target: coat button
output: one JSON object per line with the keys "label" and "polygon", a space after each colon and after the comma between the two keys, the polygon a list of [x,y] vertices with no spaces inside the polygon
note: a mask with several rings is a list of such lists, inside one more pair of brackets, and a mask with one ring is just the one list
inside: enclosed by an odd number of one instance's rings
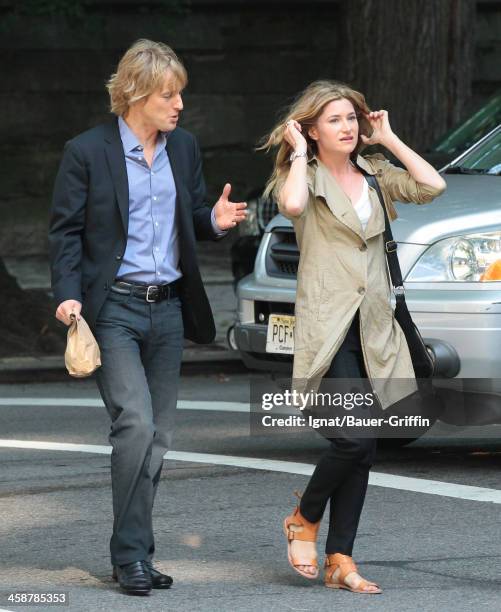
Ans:
{"label": "coat button", "polygon": [[123,256],[124,255],[119,254],[117,255],[116,256],[116,260],[122,260]]}
{"label": "coat button", "polygon": [[359,246],[359,250],[363,252],[367,250],[367,245],[364,243]]}
{"label": "coat button", "polygon": [[365,288],[363,287],[359,287],[358,289],[358,293],[361,295],[363,295],[365,292]]}

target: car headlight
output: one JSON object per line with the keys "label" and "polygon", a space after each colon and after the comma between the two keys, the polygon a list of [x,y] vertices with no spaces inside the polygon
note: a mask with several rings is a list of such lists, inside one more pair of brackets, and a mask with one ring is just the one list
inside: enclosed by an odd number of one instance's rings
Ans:
{"label": "car headlight", "polygon": [[489,233],[480,233],[462,236],[458,236],[441,240],[429,247],[418,260],[406,278],[406,282],[484,282],[501,280],[501,231]]}
{"label": "car headlight", "polygon": [[238,232],[240,236],[259,236],[261,233],[258,221],[258,206],[259,198],[252,198],[247,201],[247,215],[245,220],[239,223],[238,228]]}

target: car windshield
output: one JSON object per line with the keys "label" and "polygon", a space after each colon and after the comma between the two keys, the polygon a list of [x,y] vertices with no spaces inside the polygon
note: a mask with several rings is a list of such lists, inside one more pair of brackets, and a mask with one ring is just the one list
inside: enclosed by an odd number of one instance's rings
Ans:
{"label": "car windshield", "polygon": [[430,148],[433,151],[450,154],[456,156],[467,149],[501,123],[501,92],[500,91],[468,119],[452,130],[437,143]]}
{"label": "car windshield", "polygon": [[501,175],[501,125],[499,128],[487,139],[459,160],[457,164],[447,168],[446,173],[482,174]]}

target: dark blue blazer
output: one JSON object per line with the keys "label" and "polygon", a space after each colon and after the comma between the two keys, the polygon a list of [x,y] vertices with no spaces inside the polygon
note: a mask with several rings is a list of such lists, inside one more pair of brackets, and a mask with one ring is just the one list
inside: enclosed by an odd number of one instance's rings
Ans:
{"label": "dark blue blazer", "polygon": [[[121,264],[127,241],[129,197],[125,158],[117,121],[95,127],[75,137],[66,144],[54,187],[49,233],[49,246],[53,292],[57,305],[70,298],[82,302],[82,314],[92,329]],[[179,228],[182,312],[186,338],[199,343],[209,343],[215,338],[215,327],[212,313],[200,275],[195,246],[196,240],[217,239],[211,223],[211,209],[205,202],[205,183],[203,178],[200,149],[194,136],[182,128],[176,128],[168,137],[166,146],[177,190],[177,220]]]}

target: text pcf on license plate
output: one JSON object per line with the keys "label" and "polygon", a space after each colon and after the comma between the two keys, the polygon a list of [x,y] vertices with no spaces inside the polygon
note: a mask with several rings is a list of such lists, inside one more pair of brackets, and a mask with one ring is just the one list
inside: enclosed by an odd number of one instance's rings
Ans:
{"label": "text pcf on license plate", "polygon": [[291,315],[287,315],[269,314],[267,333],[266,352],[270,353],[293,354],[294,350],[294,335],[295,317]]}

